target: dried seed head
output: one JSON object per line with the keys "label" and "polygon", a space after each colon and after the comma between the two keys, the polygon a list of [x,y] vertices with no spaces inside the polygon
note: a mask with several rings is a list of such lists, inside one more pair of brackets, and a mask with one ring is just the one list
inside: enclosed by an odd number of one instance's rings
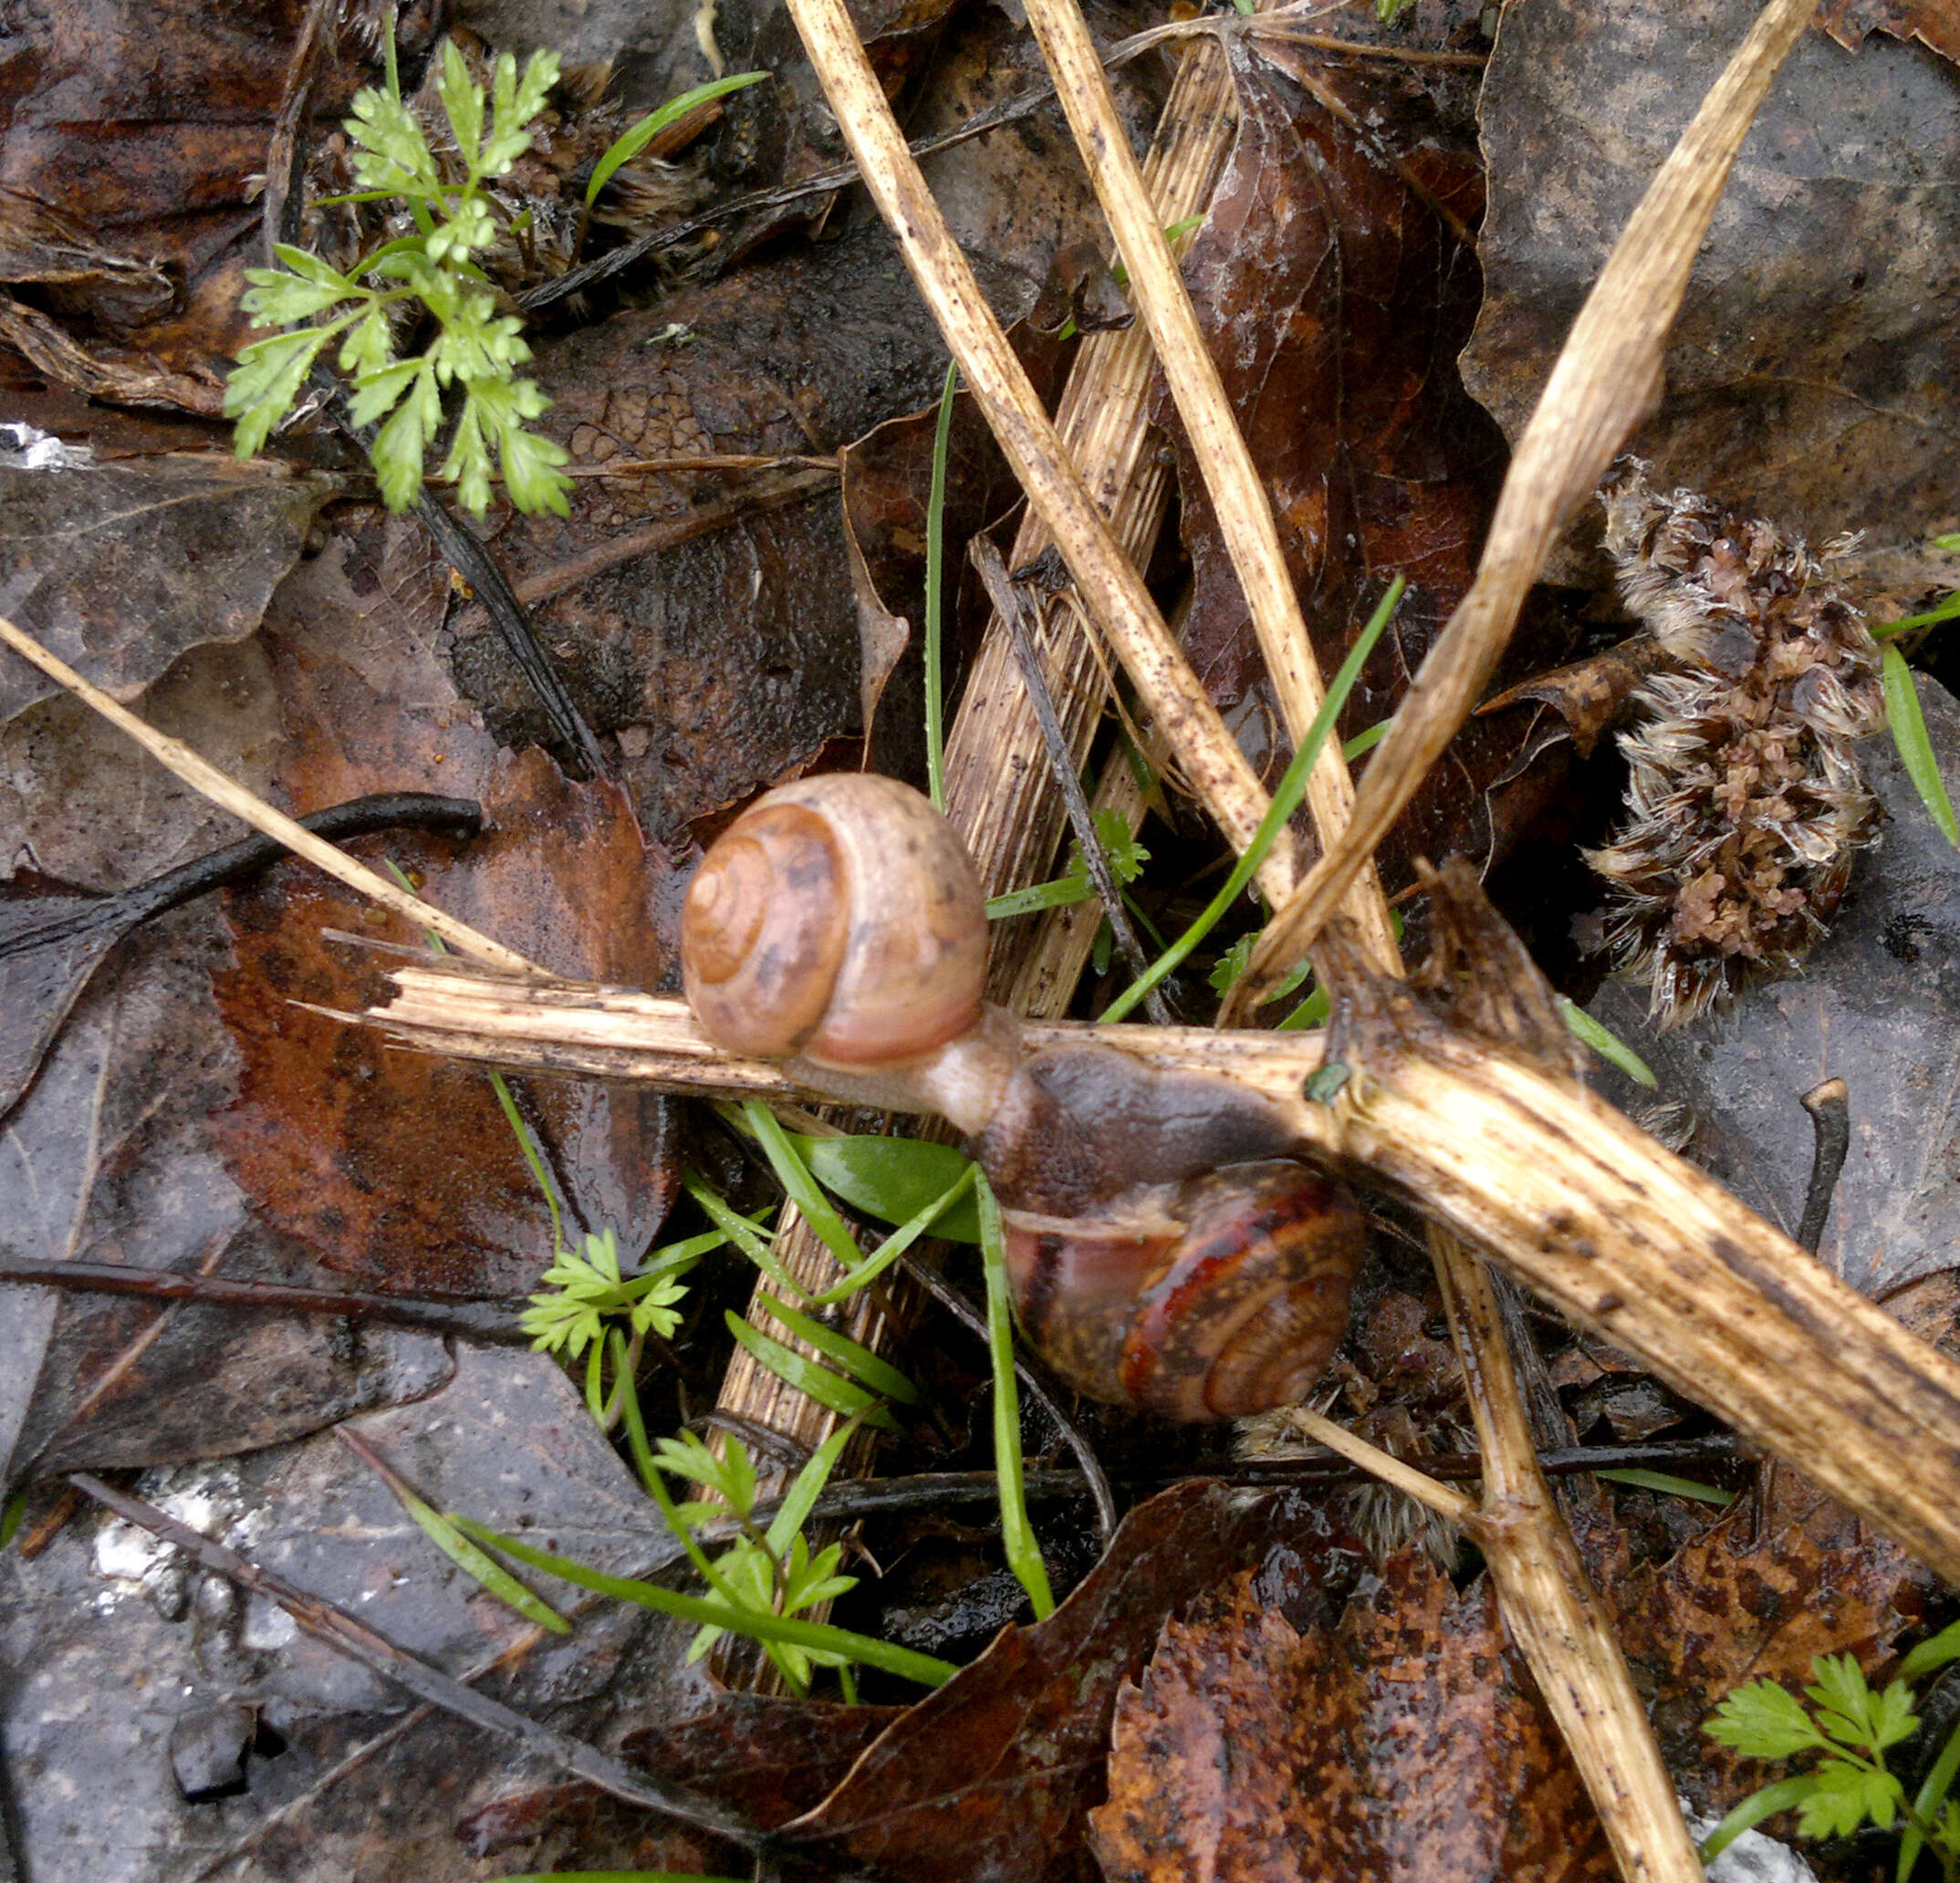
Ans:
{"label": "dried seed head", "polygon": [[[1656,494],[1638,460],[1621,459],[1602,488],[1606,546],[1618,563],[1622,597],[1677,665],[1647,680],[1633,696],[1646,718],[1620,740],[1631,766],[1627,820],[1611,846],[1587,855],[1612,889],[1605,937],[1623,962],[1649,978],[1652,1011],[1665,1026],[1690,1019],[1753,975],[1788,973],[1801,961],[1843,893],[1855,848],[1870,836],[1876,811],[1851,744],[1883,726],[1879,654],[1861,616],[1831,581],[1826,561],[1764,521],[1738,519],[1693,491]],[[1827,545],[1827,555],[1843,554],[1848,540]]]}

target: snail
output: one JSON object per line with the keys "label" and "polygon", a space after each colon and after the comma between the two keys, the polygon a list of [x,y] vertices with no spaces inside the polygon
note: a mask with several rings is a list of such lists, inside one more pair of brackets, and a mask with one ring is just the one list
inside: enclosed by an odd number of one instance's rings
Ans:
{"label": "snail", "polygon": [[987,944],[984,895],[970,860],[948,823],[909,785],[869,775],[824,775],[766,793],[713,845],[687,892],[681,927],[683,986],[704,1034],[732,1052],[784,1062],[801,1081],[849,1101],[939,1111],[965,1133],[1002,1205],[1010,1290],[1022,1332],[1063,1378],[1089,1397],[1184,1420],[1239,1417],[1299,1401],[1339,1344],[1363,1241],[1362,1211],[1345,1184],[1298,1159],[1296,1139],[1278,1107],[1222,1076],[1159,1072],[1115,1046],[1082,1044],[1029,1051],[1015,1017],[984,1002]]}

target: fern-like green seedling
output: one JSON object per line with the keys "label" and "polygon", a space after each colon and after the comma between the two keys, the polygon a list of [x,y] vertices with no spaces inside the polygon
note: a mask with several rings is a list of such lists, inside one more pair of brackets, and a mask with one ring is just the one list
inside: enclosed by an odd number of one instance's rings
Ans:
{"label": "fern-like green seedling", "polygon": [[[398,512],[412,505],[422,487],[428,451],[443,425],[443,394],[454,386],[463,394],[440,474],[454,481],[459,504],[479,516],[488,506],[494,459],[511,503],[520,511],[568,514],[568,453],[556,442],[526,429],[549,404],[543,392],[515,370],[531,357],[516,316],[498,313],[495,295],[471,256],[497,239],[497,223],[484,183],[506,174],[531,143],[530,129],[560,70],[556,53],[533,53],[521,74],[509,53],[496,61],[487,99],[454,42],[444,42],[437,92],[457,147],[460,177],[438,160],[391,72],[388,88],[360,90],[346,124],[359,191],[350,201],[400,200],[417,230],[383,244],[343,274],[318,256],[286,244],[275,247],[281,267],[249,269],[243,306],[258,326],[288,329],[245,346],[226,385],[224,402],[240,457],[255,453],[292,410],[322,349],[339,336],[338,363],[351,383],[350,416],[357,425],[379,424],[370,453],[384,503]],[[434,317],[439,333],[421,355],[396,357],[395,323],[420,325],[417,312]]]}
{"label": "fern-like green seedling", "polygon": [[[1078,903],[1095,894],[1087,862],[1079,845],[1072,845],[1069,868],[1059,878],[989,899],[985,909],[990,921]],[[1116,883],[1122,888],[1136,879],[1150,858],[1150,850],[1138,842],[1125,817],[1116,810],[1095,812],[1093,821]]]}
{"label": "fern-like green seedling", "polygon": [[609,1227],[600,1233],[586,1233],[581,1253],[563,1248],[541,1278],[545,1291],[531,1296],[520,1324],[538,1350],[559,1352],[575,1360],[603,1335],[609,1316],[625,1317],[634,1334],[671,1337],[680,1324],[677,1306],[687,1292],[678,1278],[705,1253],[726,1239],[720,1231],[707,1233],[663,1250],[637,1275],[622,1279],[614,1232]]}
{"label": "fern-like green seedling", "polygon": [[1735,1808],[1702,1846],[1704,1861],[1710,1861],[1736,1836],[1778,1811],[1796,1809],[1802,1836],[1814,1838],[1848,1836],[1868,1823],[1882,1830],[1902,1823],[1909,1835],[1897,1876],[1904,1883],[1922,1847],[1936,1857],[1949,1883],[1960,1869],[1960,1837],[1954,1810],[1943,1795],[1953,1775],[1950,1764],[1935,1791],[1931,1780],[1910,1800],[1899,1777],[1887,1764],[1886,1752],[1912,1736],[1919,1724],[1911,1683],[1901,1678],[1874,1691],[1851,1655],[1813,1658],[1812,1681],[1800,1699],[1769,1679],[1751,1681],[1725,1697],[1704,1729],[1713,1738],[1747,1757],[1774,1761],[1811,1754],[1811,1769],[1766,1787]]}

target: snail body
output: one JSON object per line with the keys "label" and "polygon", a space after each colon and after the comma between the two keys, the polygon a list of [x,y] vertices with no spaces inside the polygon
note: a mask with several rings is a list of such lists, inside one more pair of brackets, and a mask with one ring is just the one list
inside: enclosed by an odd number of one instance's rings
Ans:
{"label": "snail body", "polygon": [[1364,1237],[1361,1208],[1345,1185],[1294,1156],[1295,1137],[1280,1109],[1225,1077],[1158,1073],[1113,1046],[1086,1045],[1028,1052],[1014,1017],[984,1003],[987,947],[984,894],[962,845],[924,797],[894,781],[864,775],[824,775],[765,794],[711,848],[689,889],[681,923],[683,983],[703,1032],[733,1053],[787,1061],[798,1078],[849,1101],[940,1111],[967,1134],[1003,1209],[1011,1294],[1023,1333],[1072,1386],[1096,1399],[1184,1420],[1236,1417],[1298,1401],[1339,1344]]}

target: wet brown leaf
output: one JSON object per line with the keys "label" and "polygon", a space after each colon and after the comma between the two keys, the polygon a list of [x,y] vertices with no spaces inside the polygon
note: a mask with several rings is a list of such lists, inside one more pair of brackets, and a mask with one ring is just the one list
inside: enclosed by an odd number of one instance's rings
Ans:
{"label": "wet brown leaf", "polygon": [[1817,24],[1841,46],[1855,51],[1868,35],[1877,30],[1899,39],[1916,38],[1950,59],[1960,58],[1960,20],[1942,0],[1824,0],[1817,15]]}
{"label": "wet brown leaf", "polygon": [[[1322,671],[1330,674],[1393,573],[1411,583],[1396,620],[1358,683],[1340,726],[1348,737],[1392,715],[1413,672],[1466,588],[1503,465],[1502,444],[1463,390],[1454,362],[1477,306],[1475,261],[1447,224],[1475,220],[1481,184],[1462,72],[1434,79],[1433,68],[1333,63],[1265,36],[1235,59],[1240,129],[1208,219],[1194,239],[1184,273],[1227,391],[1273,502],[1280,536]],[[1242,596],[1180,431],[1173,425],[1195,588],[1185,638],[1194,663],[1256,762],[1275,772],[1286,754]],[[1504,831],[1485,795],[1517,749],[1518,724],[1474,721],[1403,820],[1382,862],[1394,885],[1407,879],[1407,857],[1462,851],[1486,860]],[[1559,659],[1568,646],[1562,623],[1548,618],[1520,637],[1518,672]],[[1298,81],[1295,73],[1332,94],[1371,129],[1366,141]],[[1423,13],[1420,44],[1442,42],[1444,9]]]}
{"label": "wet brown leaf", "polygon": [[[237,640],[255,631],[276,585],[293,567],[328,491],[311,479],[255,474],[218,459],[200,463],[43,471],[0,468],[0,612],[13,619],[90,680],[124,701],[133,699],[186,650],[208,641]],[[0,663],[0,722],[59,691],[57,684],[10,653]]]}
{"label": "wet brown leaf", "polygon": [[1614,1593],[1620,1639],[1639,1685],[1651,1698],[1651,1713],[1664,1759],[1687,1797],[1699,1808],[1721,1814],[1767,1780],[1762,1763],[1739,1760],[1700,1731],[1718,1702],[1737,1685],[1762,1677],[1799,1688],[1809,1680],[1812,1656],[1850,1651],[1870,1670],[1917,1614],[1930,1585],[1928,1575],[1884,1540],[1869,1534],[1840,1545],[1821,1545],[1795,1528],[1765,1541],[1749,1540],[1746,1499],[1719,1526],[1663,1566],[1642,1566],[1621,1580]]}
{"label": "wet brown leaf", "polygon": [[[297,1282],[327,1280],[303,1248],[256,1223],[214,1149],[212,1119],[236,1098],[237,1058],[213,997],[210,971],[226,958],[224,921],[214,899],[174,912],[130,938],[96,973],[0,1138],[0,1254],[40,1260],[73,1259]],[[350,1412],[428,1392],[451,1368],[442,1342],[393,1328],[369,1327],[355,1341],[335,1322],[8,1288],[0,1308],[0,1473],[172,1462],[274,1444]],[[136,881],[238,837],[236,821],[157,774],[152,761],[78,701],[45,700],[0,728],[0,854],[26,857],[47,873],[93,888]],[[260,791],[268,789],[278,714],[265,651],[256,639],[191,650],[144,696],[144,715]]]}
{"label": "wet brown leaf", "polygon": [[1112,1709],[1120,1685],[1141,1668],[1165,1613],[1232,1572],[1257,1546],[1272,1507],[1262,1500],[1236,1502],[1216,1483],[1188,1483],[1155,1497],[1125,1518],[1101,1563],[1046,1623],[1006,1630],[981,1659],[912,1709],[864,1753],[853,1772],[816,1813],[794,1824],[796,1836],[906,1876],[954,1883],[969,1878],[1017,1878],[1023,1883],[1081,1875],[1080,1814],[1097,1793]]}
{"label": "wet brown leaf", "polygon": [[1486,1580],[1461,1596],[1424,1555],[1406,1552],[1390,1560],[1378,1584],[1351,1602],[1337,1626],[1299,1634],[1238,1577],[1197,1622],[1167,1624],[1140,1684],[1126,1686],[1118,1705],[1110,1763],[1110,1802],[1091,1814],[1091,1843],[1110,1883],[1215,1878],[1219,1883],[1282,1883],[1336,1876],[1357,1882],[1486,1883],[1613,1878],[1616,1869],[1576,1771],[1498,1621]]}
{"label": "wet brown leaf", "polygon": [[[927,514],[938,410],[936,405],[881,425],[842,452],[843,528],[851,550],[860,626],[864,723],[871,726],[886,683],[912,639],[912,624],[923,626]],[[1018,502],[1020,493],[969,394],[955,396],[949,442],[943,530],[946,582],[943,623],[951,698],[959,651],[956,630],[959,590],[968,579],[965,546],[972,535],[987,526]],[[1030,367],[1053,369],[1058,349],[1027,349],[1038,356]]]}
{"label": "wet brown leaf", "polygon": [[[372,1286],[421,1293],[527,1294],[550,1253],[548,1208],[480,1070],[390,1050],[370,1033],[300,1009],[298,1002],[353,1012],[379,985],[382,960],[321,935],[328,928],[413,943],[396,923],[376,924],[353,896],[290,864],[263,885],[226,895],[238,965],[215,979],[221,1010],[244,1055],[239,1102],[218,1124],[228,1168],[262,1218],[317,1248],[329,1265]],[[622,791],[608,784],[571,785],[536,750],[495,765],[485,786],[485,835],[464,847],[403,837],[381,841],[382,853],[415,866],[432,900],[526,953],[570,976],[651,987],[664,967],[652,914],[666,858],[644,844]],[[668,1107],[656,1094],[553,1081],[531,1093],[526,1106],[570,1209],[567,1231],[615,1229],[624,1259],[638,1255],[663,1218],[676,1179],[667,1155]]]}
{"label": "wet brown leaf", "polygon": [[[14,1549],[0,1556],[0,1652],[12,1674],[0,1704],[11,1752],[38,1774],[9,1815],[26,1873],[68,1883],[110,1847],[130,1883],[183,1883],[235,1844],[235,1874],[290,1883],[464,1883],[486,1872],[464,1839],[471,1820],[507,1793],[514,1774],[508,1744],[440,1714],[414,1720],[399,1691],[235,1591],[121,1525],[87,1512],[30,1563]],[[616,1717],[683,1718],[712,1698],[664,1646],[665,1622],[627,1604],[589,1604],[571,1636],[543,1635],[443,1558],[370,1468],[328,1434],[145,1481],[142,1493],[460,1677],[508,1655],[485,1691],[576,1735],[599,1738]],[[454,1378],[417,1403],[360,1421],[361,1435],[428,1502],[532,1533],[617,1574],[638,1575],[666,1543],[666,1528],[588,1415],[577,1389],[547,1356],[462,1345]],[[672,1836],[665,1822],[617,1809],[579,1821],[510,1826],[495,1873],[597,1865],[724,1870],[727,1854]],[[246,1704],[276,1737],[246,1752],[245,1793],[219,1805],[183,1798],[168,1756],[174,1724],[224,1701]],[[542,1578],[540,1594],[568,1612],[568,1587]]]}
{"label": "wet brown leaf", "polygon": [[[1960,172],[1960,82],[1947,65],[1916,47],[1873,36],[1854,54],[1812,31],[1786,62],[1736,161],[1669,339],[1663,404],[1629,443],[1655,464],[1656,484],[1708,490],[1744,513],[1771,516],[1816,539],[1862,527],[1895,542],[1952,525],[1956,479],[1955,391],[1960,379],[1960,288],[1948,264],[1960,234],[1953,181]],[[1464,365],[1468,384],[1514,438],[1528,414],[1579,305],[1634,203],[1757,12],[1753,0],[1698,0],[1692,5],[1592,0],[1581,6],[1507,11],[1486,79],[1481,113],[1490,161],[1490,209],[1480,245],[1488,291]]]}
{"label": "wet brown leaf", "polygon": [[1538,702],[1552,708],[1580,756],[1590,756],[1602,736],[1619,722],[1635,688],[1660,667],[1669,663],[1655,640],[1642,633],[1595,655],[1516,685],[1485,703],[1482,712],[1496,712],[1522,702]]}
{"label": "wet brown leaf", "polygon": [[[194,0],[67,0],[19,10],[0,47],[0,186],[14,193],[12,265],[0,277],[29,283],[103,371],[152,383],[156,396],[212,411],[225,364],[250,335],[237,303],[245,267],[261,261],[260,177],[308,0],[250,0],[214,9]],[[364,74],[359,33],[339,34],[339,56],[320,61],[312,103],[317,121],[338,122]],[[62,383],[74,383],[60,362],[42,361]]]}

